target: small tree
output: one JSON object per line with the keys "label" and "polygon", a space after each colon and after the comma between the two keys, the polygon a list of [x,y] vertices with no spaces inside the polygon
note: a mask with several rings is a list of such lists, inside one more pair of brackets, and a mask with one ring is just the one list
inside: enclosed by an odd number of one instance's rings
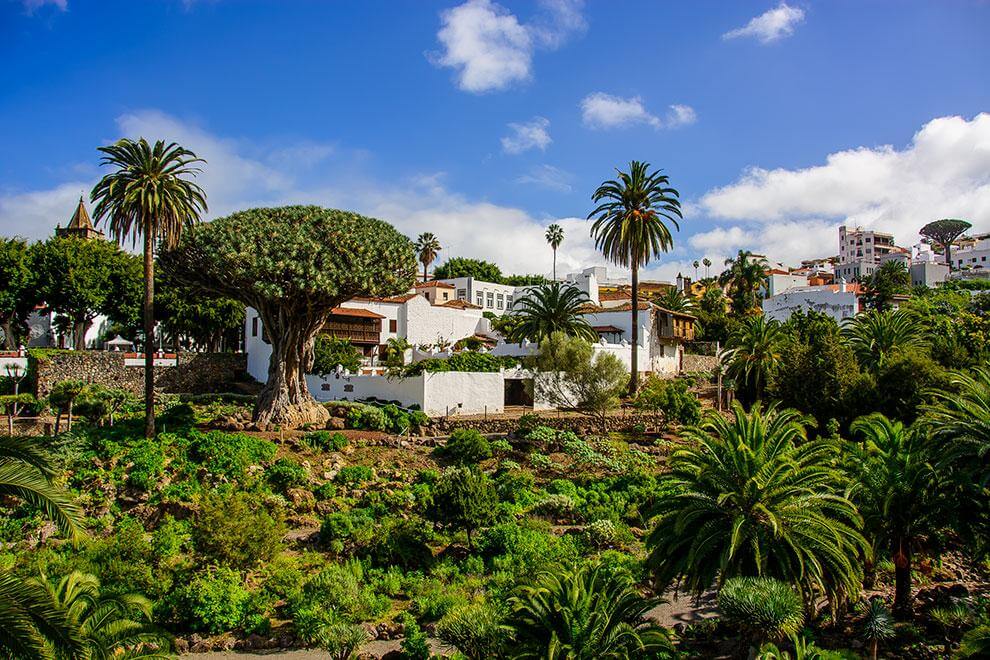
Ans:
{"label": "small tree", "polygon": [[924,226],[919,233],[928,238],[943,248],[945,261],[951,271],[952,267],[951,262],[951,246],[954,240],[971,228],[971,224],[963,220],[957,219],[942,219],[930,223]]}
{"label": "small tree", "polygon": [[34,262],[34,250],[25,240],[17,238],[0,238],[0,329],[3,333],[4,345],[7,349],[17,349],[19,341],[25,336],[25,325],[29,314],[41,300],[37,289]]}
{"label": "small tree", "polygon": [[469,549],[473,549],[473,532],[478,528],[493,522],[498,501],[494,485],[481,470],[465,467],[447,469],[441,476],[434,489],[431,517],[437,522],[466,530]]}
{"label": "small tree", "polygon": [[309,422],[324,423],[329,417],[328,411],[314,401],[306,386],[304,374],[313,368],[315,342],[333,308],[356,296],[391,296],[407,291],[414,282],[417,265],[412,243],[385,222],[349,212],[306,206],[246,210],[227,217],[193,226],[184,232],[177,247],[161,255],[161,265],[175,280],[240,301],[258,311],[272,345],[268,377],[254,410],[254,421],[263,427],[278,425],[296,427]]}
{"label": "small tree", "polygon": [[8,424],[8,435],[12,436],[14,419],[17,415],[21,406],[29,405],[35,402],[34,396],[29,393],[19,393],[21,394],[0,395],[0,407],[7,416]]}
{"label": "small tree", "polygon": [[434,270],[434,279],[450,279],[464,277],[472,277],[478,280],[496,283],[501,283],[504,278],[499,267],[493,263],[476,259],[461,257],[455,257],[449,259]]}
{"label": "small tree", "polygon": [[866,291],[864,297],[864,304],[870,309],[881,311],[890,309],[896,295],[907,293],[911,283],[910,276],[904,264],[897,261],[886,261],[863,281]]}
{"label": "small tree", "polygon": [[73,406],[78,397],[83,394],[87,386],[86,383],[80,380],[67,380],[57,383],[51,390],[48,397],[49,402],[56,412],[56,417],[55,434],[58,435],[60,431],[60,423],[63,412],[67,414],[68,428],[71,432],[73,416]]}
{"label": "small tree", "polygon": [[348,340],[336,338],[325,334],[319,334],[316,339],[314,345],[314,362],[310,372],[323,376],[334,372],[339,365],[351,373],[357,373],[361,367],[363,356]]}
{"label": "small tree", "polygon": [[555,407],[573,408],[593,418],[604,432],[609,411],[617,408],[629,377],[628,370],[618,358],[608,353],[595,353],[591,344],[582,339],[555,332],[541,344],[540,352],[535,361],[535,367],[539,372],[536,382],[537,396]]}
{"label": "small tree", "polygon": [[701,420],[701,405],[696,396],[689,392],[687,383],[683,380],[663,379],[653,375],[646,381],[638,394],[634,404],[638,409],[648,412],[654,416],[659,430],[664,433],[674,421],[679,424],[695,424]]}

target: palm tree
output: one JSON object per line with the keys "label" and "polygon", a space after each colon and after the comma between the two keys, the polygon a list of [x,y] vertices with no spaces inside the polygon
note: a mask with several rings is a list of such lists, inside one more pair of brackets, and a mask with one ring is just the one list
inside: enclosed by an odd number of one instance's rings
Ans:
{"label": "palm tree", "polygon": [[759,291],[764,282],[767,265],[765,258],[759,257],[748,251],[739,250],[736,258],[725,259],[725,265],[730,267],[719,276],[719,284],[729,285],[729,296],[732,302],[732,309],[735,314],[742,316],[752,313],[757,306]]}
{"label": "palm tree", "polygon": [[767,385],[779,366],[785,337],[782,326],[778,321],[759,315],[744,318],[728,339],[722,359],[726,366],[726,374],[736,381],[737,387],[748,402],[761,399],[765,393]]}
{"label": "palm tree", "polygon": [[91,193],[91,200],[97,203],[93,214],[97,221],[107,219],[109,232],[120,244],[129,238],[134,245],[140,236],[143,240],[144,272],[145,431],[146,438],[155,436],[154,403],[154,253],[157,246],[171,247],[176,244],[184,228],[199,221],[201,213],[207,212],[205,193],[198,185],[186,178],[195,176],[202,170],[194,164],[205,162],[190,151],[174,143],[167,144],[159,139],[153,147],[142,137],[137,142],[127,139],[97,149],[103,153],[101,164],[116,168],[98,182]]}
{"label": "palm tree", "polygon": [[[0,570],[0,651],[15,657],[46,657],[51,655],[49,646],[52,645],[74,657],[82,655],[80,640],[63,613],[53,606],[44,591],[4,570]],[[81,536],[82,511],[67,492],[52,483],[53,468],[47,455],[40,450],[38,444],[26,438],[7,437],[0,440],[0,499],[11,497],[21,499],[39,509],[64,533],[74,540]]]}
{"label": "palm tree", "polygon": [[428,278],[428,266],[435,260],[442,248],[439,241],[433,233],[429,232],[425,232],[420,234],[414,246],[420,262],[424,267],[423,281],[426,282]]}
{"label": "palm tree", "polygon": [[663,479],[670,495],[660,500],[656,510],[657,522],[646,542],[650,552],[648,562],[660,590],[679,580],[690,591],[700,594],[712,585],[736,576],[762,576],[775,578],[798,586],[808,606],[818,593],[828,596],[833,603],[856,594],[862,581],[861,555],[868,553],[868,545],[860,532],[862,522],[853,504],[844,495],[848,480],[834,465],[839,449],[835,441],[824,438],[808,443],[805,426],[810,420],[794,410],[754,405],[749,413],[736,401],[729,419],[711,410],[700,424],[682,431],[689,443],[670,456],[670,474]]}
{"label": "palm tree", "polygon": [[78,571],[74,571],[57,582],[50,581],[43,575],[41,579],[30,581],[36,586],[45,591],[56,609],[64,613],[69,625],[77,631],[86,648],[85,657],[89,660],[110,660],[124,654],[129,658],[172,658],[170,638],[151,624],[152,602],[140,594],[125,594],[114,596],[106,596],[101,593],[99,580],[95,576]]}
{"label": "palm tree", "polygon": [[909,616],[912,610],[911,577],[913,550],[927,537],[945,525],[948,507],[943,479],[933,463],[933,453],[936,449],[925,435],[908,429],[901,422],[891,421],[880,413],[856,419],[849,429],[863,439],[855,455],[854,472],[858,484],[854,498],[864,519],[865,528],[877,552],[887,552],[895,565],[895,588],[894,613],[902,617]]}
{"label": "palm tree", "polygon": [[702,264],[704,265],[706,272],[706,280],[709,276],[709,269],[712,264],[711,260],[706,257],[702,259]]}
{"label": "palm tree", "polygon": [[509,601],[511,612],[509,623],[515,631],[516,658],[566,658],[574,660],[588,660],[600,658],[652,657],[674,651],[667,631],[646,619],[645,614],[659,603],[658,599],[641,597],[633,587],[629,578],[598,565],[583,564],[572,569],[540,574],[532,586],[522,586]]}
{"label": "palm tree", "polygon": [[582,313],[584,307],[590,302],[586,294],[575,287],[557,282],[534,287],[525,295],[513,302],[510,315],[520,320],[511,330],[507,340],[520,343],[524,340],[539,342],[556,332],[561,332],[569,336],[580,337],[592,342],[598,340],[598,335],[588,322]]}
{"label": "palm tree", "polygon": [[667,223],[679,230],[678,220],[682,218],[678,191],[669,186],[669,178],[658,170],[650,173],[648,162],[631,161],[629,173],[618,171],[618,179],[603,182],[591,197],[596,203],[601,202],[587,217],[595,219],[591,232],[597,247],[609,259],[620,266],[631,268],[632,292],[631,374],[629,392],[631,396],[638,390],[639,298],[639,269],[672,247],[673,239]]}
{"label": "palm tree", "polygon": [[906,349],[924,347],[927,343],[924,330],[914,317],[901,310],[878,311],[872,310],[846,320],[843,324],[842,332],[863,368],[873,371],[883,367],[895,352]]}
{"label": "palm tree", "polygon": [[556,252],[564,238],[564,234],[563,230],[558,224],[554,223],[554,224],[549,225],[546,231],[546,240],[551,247],[553,252],[553,279],[556,280]]}
{"label": "palm tree", "polygon": [[676,312],[689,313],[695,308],[694,300],[683,292],[673,288],[672,287],[656,298],[656,303],[661,307],[667,310]]}
{"label": "palm tree", "polygon": [[694,281],[698,279],[698,269],[700,265],[700,263],[697,259],[693,261],[693,266],[695,273]]}

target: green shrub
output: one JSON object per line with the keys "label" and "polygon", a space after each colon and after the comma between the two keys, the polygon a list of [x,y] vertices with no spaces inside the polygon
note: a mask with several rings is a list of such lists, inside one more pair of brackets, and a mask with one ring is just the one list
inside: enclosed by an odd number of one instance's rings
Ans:
{"label": "green shrub", "polygon": [[466,531],[469,547],[473,547],[472,535],[474,530],[493,521],[498,499],[494,486],[485,474],[475,469],[463,467],[448,469],[443,473],[434,490],[433,501],[430,511],[434,520]]}
{"label": "green shrub", "polygon": [[368,640],[368,634],[362,626],[343,622],[337,622],[325,626],[319,636],[319,644],[330,656],[332,660],[350,660],[361,646]]}
{"label": "green shrub", "polygon": [[394,404],[389,404],[382,407],[381,410],[384,417],[386,430],[396,434],[405,434],[410,430],[411,426],[410,416]]}
{"label": "green shrub", "polygon": [[539,425],[540,421],[539,416],[533,413],[525,413],[518,418],[516,435],[525,436],[531,430]]}
{"label": "green shrub", "polygon": [[503,622],[503,617],[495,608],[486,604],[473,604],[455,609],[447,614],[438,622],[435,631],[437,637],[456,648],[470,660],[483,660],[490,658],[503,657],[509,636],[509,629]]}
{"label": "green shrub", "polygon": [[249,466],[267,462],[274,458],[277,449],[274,443],[263,439],[241,434],[230,434],[219,431],[211,431],[206,434],[192,429],[188,434],[190,458],[201,463],[206,470],[216,476],[231,480],[244,480]]}
{"label": "green shrub", "polygon": [[373,472],[371,468],[366,466],[357,465],[353,466],[348,466],[341,468],[335,477],[337,483],[352,485],[359,484],[369,481],[373,478]]}
{"label": "green shrub", "polygon": [[359,407],[353,407],[347,412],[346,423],[349,428],[356,429],[378,431],[382,431],[386,430],[386,420],[383,412],[377,407],[363,405]]}
{"label": "green shrub", "polygon": [[585,541],[591,548],[602,549],[615,547],[619,541],[619,531],[613,521],[606,519],[594,521],[585,528],[583,535]]}
{"label": "green shrub", "polygon": [[125,464],[129,465],[128,478],[128,483],[133,486],[142,490],[150,491],[160,482],[165,470],[166,459],[161,444],[157,439],[153,440],[144,439],[137,443],[128,453],[124,459]]}
{"label": "green shrub", "polygon": [[302,439],[303,443],[315,450],[334,452],[339,451],[344,447],[348,445],[347,437],[341,433],[322,430],[305,434]]}
{"label": "green shrub", "polygon": [[429,423],[429,417],[423,412],[419,410],[413,410],[409,415],[409,421],[413,429],[418,429],[427,426]]}
{"label": "green shrub", "polygon": [[394,516],[390,516],[378,521],[368,547],[368,554],[375,564],[382,567],[397,566],[407,569],[415,569],[427,567],[433,561],[433,555],[429,544],[433,539],[428,526],[423,520],[416,518],[405,519]]}
{"label": "green shrub", "polygon": [[337,486],[331,482],[325,482],[313,490],[314,496],[320,501],[330,500],[337,496]]}
{"label": "green shrub", "polygon": [[159,561],[171,559],[189,550],[191,543],[191,529],[188,521],[177,521],[170,515],[166,515],[156,529],[152,532],[151,539],[152,550]]}
{"label": "green shrub", "polygon": [[646,382],[643,388],[638,394],[634,403],[637,408],[653,415],[660,430],[664,431],[673,423],[684,425],[694,424],[699,422],[701,418],[701,405],[696,396],[689,392],[689,386],[687,381],[682,379],[664,379],[653,375]]}
{"label": "green shrub", "polygon": [[270,513],[264,505],[245,492],[215,493],[205,498],[201,503],[193,524],[193,537],[197,550],[222,564],[243,569],[250,569],[258,563],[271,559],[281,548],[281,540],[285,532],[285,526],[280,512]]}
{"label": "green shrub", "polygon": [[266,469],[265,474],[267,481],[274,487],[283,492],[293,488],[304,486],[308,483],[308,476],[305,468],[296,462],[288,458],[281,458]]}
{"label": "green shrub", "polygon": [[555,429],[547,426],[535,426],[527,432],[525,439],[530,442],[547,447],[551,447],[556,444],[557,437],[557,433]]}
{"label": "green shrub", "polygon": [[378,594],[366,583],[363,569],[359,561],[349,561],[343,564],[330,565],[305,582],[300,592],[290,599],[289,606],[297,633],[307,642],[318,643],[322,631],[327,625],[342,620],[353,624],[377,618],[389,609],[390,602],[387,597]]}
{"label": "green shrub", "polygon": [[798,593],[786,583],[769,578],[757,577],[738,577],[727,580],[718,595],[718,607],[725,621],[751,640],[756,648],[764,641],[776,642],[798,633],[804,624],[804,615],[802,602]]}
{"label": "green shrub", "polygon": [[501,438],[490,442],[490,446],[493,452],[496,452],[504,454],[512,451],[512,446],[509,441],[503,438]]}
{"label": "green shrub", "polygon": [[458,428],[452,432],[442,452],[443,456],[460,465],[472,465],[491,458],[492,451],[488,441],[479,431],[472,429]]}
{"label": "green shrub", "polygon": [[555,466],[554,461],[548,456],[544,454],[536,452],[532,452],[529,456],[530,461],[533,467],[540,470],[547,471],[552,470]]}
{"label": "green shrub", "polygon": [[504,368],[512,368],[518,366],[518,359],[506,356],[494,356],[489,353],[483,353],[476,351],[463,351],[446,358],[427,358],[406,367],[405,375],[412,376],[424,373],[453,371],[460,372],[497,372]]}
{"label": "green shrub", "polygon": [[559,536],[553,533],[551,525],[542,521],[526,521],[522,523],[507,523],[499,524],[484,530],[479,536],[478,547],[479,552],[491,561],[493,570],[508,572],[516,576],[531,576],[554,567],[574,562],[581,553],[574,535]]}
{"label": "green shrub", "polygon": [[426,633],[420,629],[414,618],[406,614],[403,619],[404,631],[404,637],[400,645],[401,656],[403,660],[428,660],[432,657]]}
{"label": "green shrub", "polygon": [[347,512],[335,512],[328,515],[322,522],[319,537],[323,544],[338,554],[348,547],[360,547],[366,545],[371,539],[374,533],[374,521],[371,515],[365,509],[353,509]]}
{"label": "green shrub", "polygon": [[220,567],[207,569],[194,575],[188,582],[180,585],[175,595],[175,616],[179,623],[190,630],[205,632],[211,634],[218,634],[235,629],[242,624],[251,595],[244,587],[239,573],[228,568]]}

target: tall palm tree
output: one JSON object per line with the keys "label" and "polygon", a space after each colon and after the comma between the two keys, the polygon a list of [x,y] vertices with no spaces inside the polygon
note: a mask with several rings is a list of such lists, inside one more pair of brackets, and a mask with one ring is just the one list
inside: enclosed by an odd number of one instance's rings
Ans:
{"label": "tall palm tree", "polygon": [[924,330],[915,318],[902,310],[879,311],[873,310],[846,320],[843,325],[842,331],[862,367],[871,371],[883,367],[893,354],[900,350],[924,347],[927,343]]}
{"label": "tall palm tree", "polygon": [[93,213],[98,222],[105,219],[109,226],[109,232],[120,244],[129,239],[135,245],[139,237],[143,239],[144,279],[145,430],[147,439],[155,436],[154,404],[154,255],[156,246],[172,247],[176,244],[184,228],[199,221],[201,214],[208,210],[203,189],[189,179],[202,171],[194,164],[205,162],[190,151],[173,142],[156,141],[153,147],[143,137],[137,141],[122,139],[111,145],[97,148],[104,154],[100,162],[115,169],[97,183],[91,193],[91,201],[98,202]]}
{"label": "tall palm tree", "polygon": [[56,609],[64,613],[69,625],[77,631],[86,648],[86,660],[109,660],[124,655],[128,658],[173,658],[171,639],[168,635],[154,627],[152,623],[152,602],[141,594],[127,594],[108,596],[102,594],[99,581],[95,576],[78,571],[74,571],[57,582],[44,578],[31,581],[45,591]]}
{"label": "tall palm tree", "polygon": [[767,265],[765,258],[754,255],[749,251],[739,250],[736,258],[725,259],[725,264],[728,268],[719,277],[720,284],[729,286],[729,296],[731,300],[733,312],[740,316],[752,313],[757,307],[759,291],[764,282]]}
{"label": "tall palm tree", "polygon": [[892,559],[895,567],[895,590],[894,613],[902,617],[909,616],[912,610],[911,577],[913,551],[923,539],[944,527],[949,504],[943,478],[934,465],[934,454],[937,450],[925,435],[908,429],[900,422],[890,420],[879,413],[856,419],[849,429],[863,439],[853,461],[855,477],[858,483],[854,498],[864,519],[866,531],[878,553],[885,552]]}
{"label": "tall palm tree", "polygon": [[698,278],[698,269],[700,265],[700,263],[697,259],[693,261],[693,266],[695,274],[694,280],[696,281]]}
{"label": "tall palm tree", "polygon": [[423,232],[417,239],[414,246],[418,259],[423,266],[424,270],[423,275],[423,281],[426,282],[428,278],[428,266],[435,260],[442,248],[438,239],[432,232]]}
{"label": "tall palm tree", "polygon": [[[0,655],[10,655],[16,657],[48,657],[52,645],[74,658],[82,655],[81,641],[63,613],[53,606],[43,590],[4,570],[0,570]],[[68,493],[52,483],[53,468],[47,455],[40,450],[38,444],[25,438],[8,437],[0,439],[0,498],[15,497],[38,508],[64,533],[74,540],[81,536],[82,512]]]}
{"label": "tall palm tree", "polygon": [[593,342],[598,340],[598,335],[588,322],[582,313],[582,308],[590,302],[586,294],[575,287],[557,282],[534,287],[525,295],[513,302],[510,315],[518,319],[518,323],[513,326],[508,337],[509,341],[520,343],[524,340],[539,342],[556,332],[562,332],[569,336],[580,337]]}
{"label": "tall palm tree", "polygon": [[765,393],[767,385],[779,366],[785,337],[781,324],[777,321],[761,315],[744,318],[736,329],[729,336],[722,358],[726,366],[726,374],[736,381],[737,387],[748,401],[760,400]]}
{"label": "tall palm tree", "polygon": [[546,231],[546,240],[551,247],[553,252],[553,279],[556,280],[556,252],[564,238],[564,234],[563,230],[558,224],[554,223],[554,224],[549,225]]}
{"label": "tall palm tree", "polygon": [[690,592],[701,593],[715,583],[739,576],[767,576],[797,585],[808,605],[820,593],[834,601],[857,594],[862,578],[860,556],[869,550],[860,530],[862,522],[853,504],[844,495],[849,480],[833,466],[840,450],[834,440],[807,441],[806,426],[810,419],[791,409],[763,408],[757,402],[748,414],[740,404],[734,402],[731,419],[710,411],[699,425],[686,428],[683,435],[689,442],[670,457],[670,474],[664,479],[672,495],[662,499],[656,509],[657,523],[647,539],[649,565],[661,590],[679,579]]}
{"label": "tall palm tree", "polygon": [[617,171],[618,179],[604,181],[593,194],[592,199],[599,204],[587,217],[594,220],[591,232],[597,247],[608,259],[621,266],[631,268],[632,292],[631,374],[629,390],[631,396],[638,390],[639,298],[639,268],[673,247],[673,238],[668,223],[679,231],[678,221],[682,218],[678,191],[669,185],[669,178],[658,170],[651,172],[649,162],[631,161],[629,172]]}
{"label": "tall palm tree", "polygon": [[703,258],[702,263],[704,265],[706,272],[706,280],[709,276],[709,269],[712,264],[711,260],[707,257]]}
{"label": "tall palm tree", "polygon": [[656,657],[661,654],[674,652],[667,631],[646,619],[645,614],[661,601],[654,598],[643,598],[632,586],[629,578],[598,565],[583,564],[572,569],[540,574],[532,585],[521,587],[509,602],[511,610],[509,624],[514,628],[517,645],[515,658],[589,660],[603,658]]}

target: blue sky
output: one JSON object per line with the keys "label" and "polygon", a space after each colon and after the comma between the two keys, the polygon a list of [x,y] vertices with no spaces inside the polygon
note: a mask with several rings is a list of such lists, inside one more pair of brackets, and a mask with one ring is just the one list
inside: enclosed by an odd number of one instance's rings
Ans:
{"label": "blue sky", "polygon": [[685,202],[686,216],[673,251],[650,269],[653,276],[669,278],[703,255],[718,262],[743,247],[787,263],[836,253],[837,224],[848,222],[894,231],[899,243],[912,244],[921,225],[940,216],[963,217],[990,232],[990,39],[990,3],[980,0],[779,2],[649,2],[550,0],[540,2],[213,0],[0,0],[0,233],[42,237],[69,215],[75,199],[99,177],[97,146],[122,136],[176,139],[209,159],[203,178],[214,216],[253,205],[304,202],[355,209],[391,221],[410,236],[431,229],[446,247],[442,255],[490,258],[510,272],[547,272],[550,256],[541,236],[546,223],[561,221],[567,234],[559,259],[566,269],[598,263],[584,219],[595,186],[633,158],[666,169]]}

